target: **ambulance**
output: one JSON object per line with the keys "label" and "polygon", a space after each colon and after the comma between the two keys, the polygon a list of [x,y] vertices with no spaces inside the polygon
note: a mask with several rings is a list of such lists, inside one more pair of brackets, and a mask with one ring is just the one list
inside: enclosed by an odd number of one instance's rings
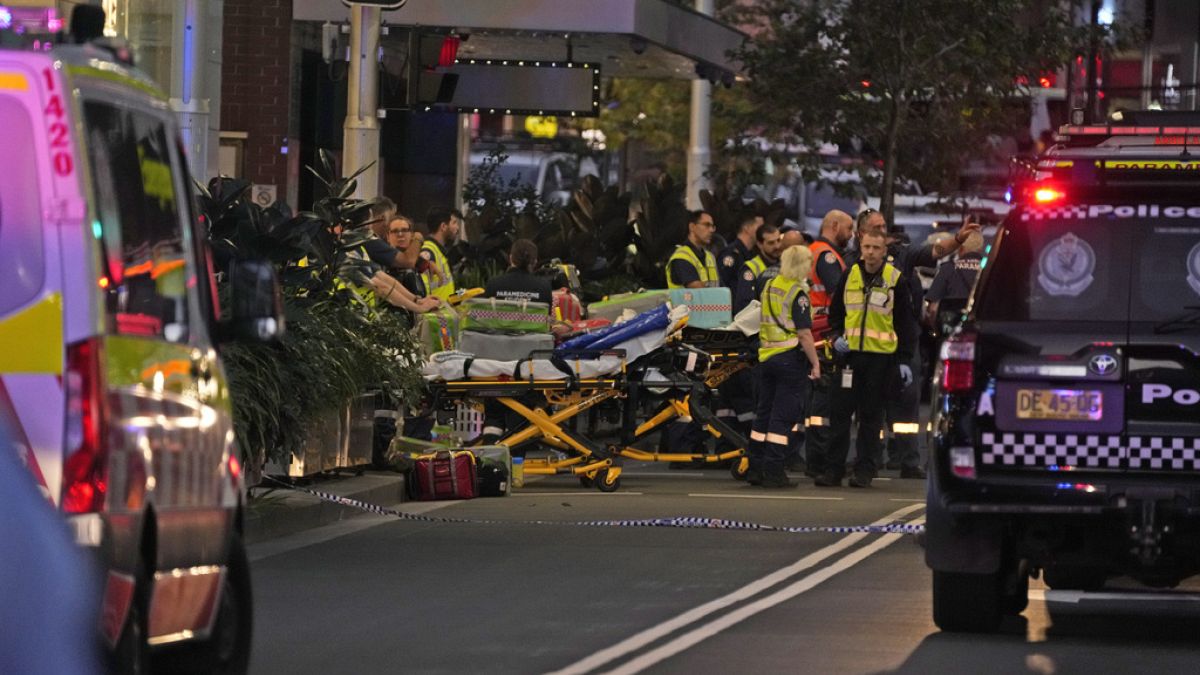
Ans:
{"label": "ambulance", "polygon": [[228,336],[245,332],[269,340],[282,330],[278,288],[269,265],[249,262],[234,265],[233,317],[222,322],[209,259],[174,118],[157,86],[105,48],[92,44],[72,46],[27,41],[19,46],[0,46],[0,136],[4,150],[0,164],[0,425],[15,434],[14,448],[42,492],[66,518],[78,544],[94,552],[103,592],[99,629],[120,672],[147,672],[151,653],[180,657],[180,662],[203,672],[245,672],[249,659],[252,617],[251,582],[242,534],[244,487],[232,423],[229,392],[217,346]]}

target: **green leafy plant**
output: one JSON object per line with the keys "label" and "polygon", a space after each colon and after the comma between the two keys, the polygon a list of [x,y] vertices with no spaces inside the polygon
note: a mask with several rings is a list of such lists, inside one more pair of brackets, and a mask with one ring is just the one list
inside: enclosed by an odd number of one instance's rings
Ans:
{"label": "green leafy plant", "polygon": [[[292,216],[276,208],[264,209],[248,198],[249,182],[219,177],[200,189],[199,203],[208,227],[209,241],[221,271],[237,259],[266,259],[275,264],[283,287],[288,331],[277,343],[232,342],[222,347],[234,408],[235,432],[248,466],[259,467],[264,459],[280,460],[301,449],[315,421],[364,392],[382,390],[399,399],[410,398],[421,388],[416,347],[402,313],[374,309],[359,290],[374,269],[358,252],[369,233],[370,203],[351,198],[359,172],[344,178],[337,177],[331,157],[324,151],[320,153],[321,167],[312,170],[324,184],[326,193],[308,211]],[[218,293],[227,301],[230,291],[224,275],[218,275]]]}

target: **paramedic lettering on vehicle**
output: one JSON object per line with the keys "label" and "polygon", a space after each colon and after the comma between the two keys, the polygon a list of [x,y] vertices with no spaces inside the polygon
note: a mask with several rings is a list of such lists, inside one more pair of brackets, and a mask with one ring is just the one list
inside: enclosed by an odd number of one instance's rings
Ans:
{"label": "paramedic lettering on vehicle", "polygon": [[455,285],[446,251],[451,246],[457,242],[463,222],[463,214],[456,209],[434,207],[428,211],[426,222],[430,237],[424,241],[420,256],[430,264],[430,270],[424,277],[426,287],[430,295],[445,300],[455,293]]}
{"label": "paramedic lettering on vehicle", "polygon": [[689,216],[687,241],[678,246],[668,261],[666,272],[667,282],[670,289],[714,287],[719,286],[719,275],[715,257],[708,249],[715,231],[715,226],[712,216],[707,211],[692,211]]}

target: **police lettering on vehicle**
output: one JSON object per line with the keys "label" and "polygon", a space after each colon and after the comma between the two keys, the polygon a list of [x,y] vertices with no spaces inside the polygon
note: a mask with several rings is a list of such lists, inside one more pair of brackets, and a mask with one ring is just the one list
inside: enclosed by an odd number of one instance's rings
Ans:
{"label": "police lettering on vehicle", "polygon": [[1200,391],[1193,389],[1175,389],[1169,385],[1163,384],[1146,383],[1142,385],[1141,403],[1146,404],[1151,404],[1168,398],[1176,404],[1187,406],[1195,405],[1200,402]]}
{"label": "police lettering on vehicle", "polygon": [[1096,260],[1095,252],[1087,242],[1073,233],[1068,233],[1045,247],[1039,257],[1039,269],[1038,282],[1047,293],[1053,296],[1061,296],[1076,297],[1085,291],[1093,283]]}
{"label": "police lettering on vehicle", "polygon": [[1181,218],[1195,219],[1200,218],[1200,206],[1168,206],[1141,203],[1135,205],[1085,204],[1067,204],[1048,207],[1036,207],[1027,209],[1021,212],[1019,219],[1024,222],[1030,221],[1076,219],[1104,217],[1121,219],[1130,218]]}
{"label": "police lettering on vehicle", "polygon": [[1187,258],[1187,265],[1188,275],[1186,280],[1190,288],[1200,296],[1200,243],[1197,243],[1189,252]]}

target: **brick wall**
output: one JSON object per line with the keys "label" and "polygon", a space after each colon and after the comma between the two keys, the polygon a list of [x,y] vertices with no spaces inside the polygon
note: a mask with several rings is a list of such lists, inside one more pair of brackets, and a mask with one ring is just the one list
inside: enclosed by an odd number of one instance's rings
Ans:
{"label": "brick wall", "polygon": [[292,59],[292,0],[225,0],[221,119],[222,130],[248,133],[244,154],[243,177],[257,183],[276,185],[279,199],[287,199],[295,168],[290,156],[280,151],[288,142],[290,126]]}

